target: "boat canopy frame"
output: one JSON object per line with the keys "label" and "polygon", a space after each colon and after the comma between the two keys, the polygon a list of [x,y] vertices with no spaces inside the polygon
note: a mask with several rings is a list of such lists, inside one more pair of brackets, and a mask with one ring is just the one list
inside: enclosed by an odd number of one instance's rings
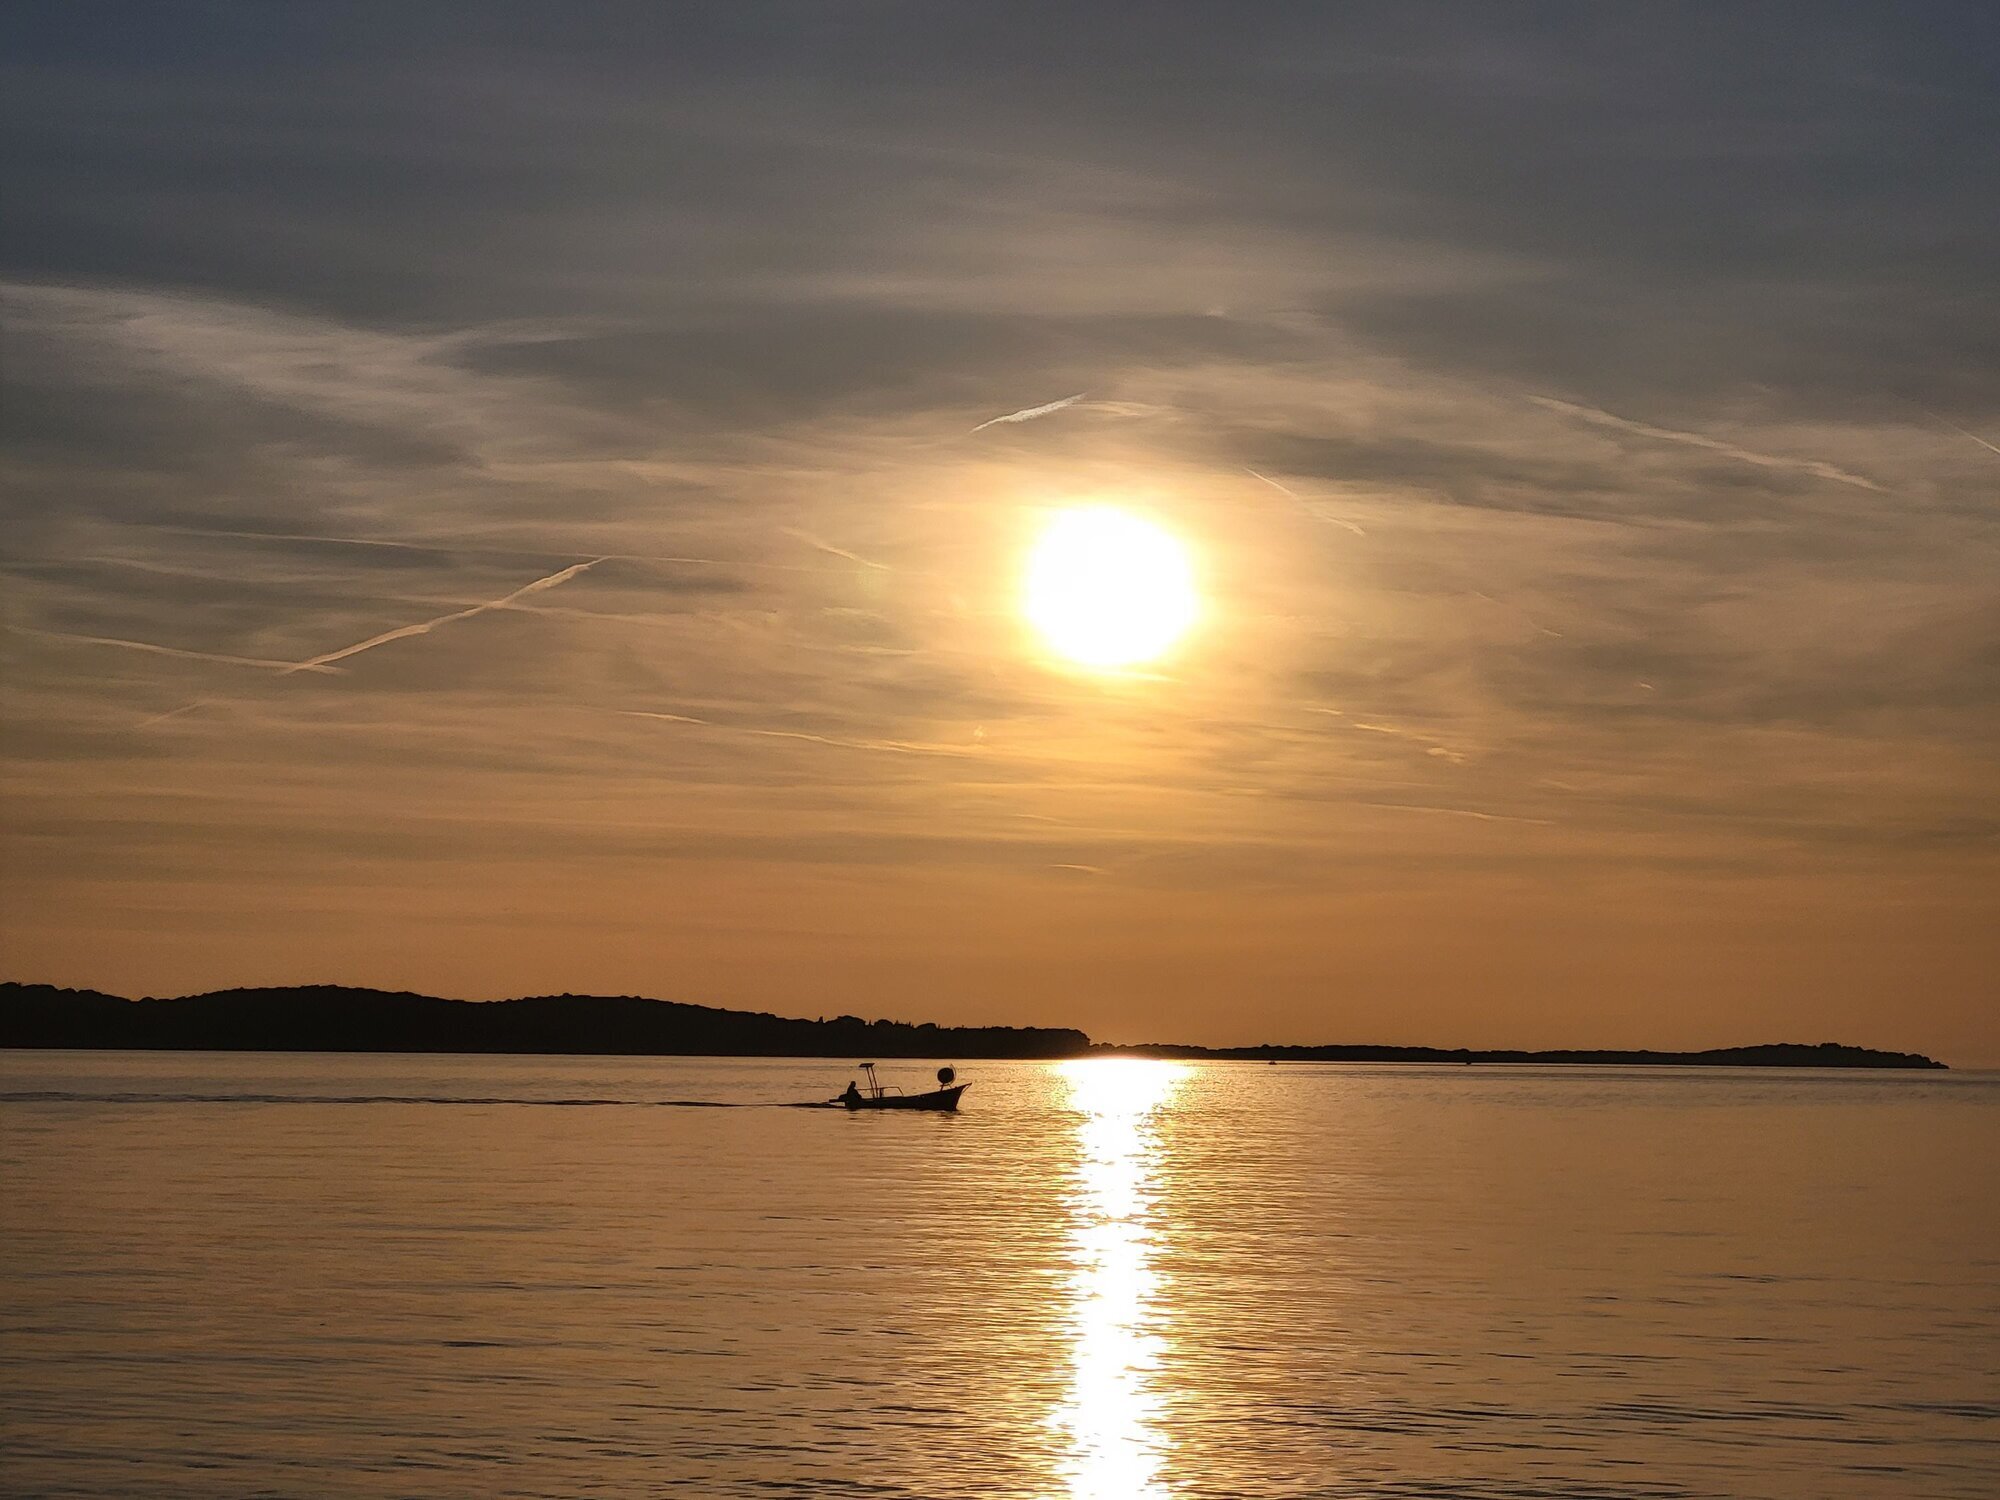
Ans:
{"label": "boat canopy frame", "polygon": [[866,1097],[883,1098],[892,1093],[900,1095],[907,1092],[899,1086],[894,1084],[883,1085],[876,1076],[876,1066],[872,1061],[856,1064],[867,1079],[862,1091]]}

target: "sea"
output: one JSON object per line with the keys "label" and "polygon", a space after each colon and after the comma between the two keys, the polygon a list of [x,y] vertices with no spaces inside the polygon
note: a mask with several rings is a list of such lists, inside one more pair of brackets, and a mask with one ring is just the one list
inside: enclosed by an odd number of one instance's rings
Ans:
{"label": "sea", "polygon": [[[972,1085],[957,1116],[824,1109],[859,1060],[0,1052],[0,1493],[39,1497],[980,1497],[1729,1498],[2000,1497],[2000,1074],[1168,1062],[1108,1057],[1053,1063],[955,1061]],[[883,1080],[920,1090],[938,1063],[883,1062]]]}

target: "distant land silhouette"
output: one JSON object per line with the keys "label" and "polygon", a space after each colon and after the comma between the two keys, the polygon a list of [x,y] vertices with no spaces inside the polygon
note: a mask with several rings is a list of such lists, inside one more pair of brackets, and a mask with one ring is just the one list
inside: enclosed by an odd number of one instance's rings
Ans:
{"label": "distant land silhouette", "polygon": [[1106,1053],[1184,1059],[1431,1063],[1506,1063],[1943,1069],[1945,1065],[1924,1056],[1841,1045],[1784,1043],[1684,1052],[1609,1050],[1479,1050],[1373,1045],[1267,1045],[1220,1048],[1167,1044],[1116,1046],[1095,1043],[1079,1029],[1038,1027],[954,1027],[843,1016],[809,1020],[626,996],[554,995],[480,1003],[333,985],[235,989],[177,998],[132,1000],[95,991],[0,982],[0,1047],[31,1048],[858,1057],[1063,1058]]}

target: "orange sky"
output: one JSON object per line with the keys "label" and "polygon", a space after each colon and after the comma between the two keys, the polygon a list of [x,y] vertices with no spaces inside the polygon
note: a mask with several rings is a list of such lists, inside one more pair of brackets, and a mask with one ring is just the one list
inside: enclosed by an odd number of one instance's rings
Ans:
{"label": "orange sky", "polygon": [[[1788,38],[1745,37],[1728,64],[1613,27],[1564,40],[1300,12],[1239,34],[1166,26],[1143,61],[1086,27],[1062,56],[918,28],[899,67],[845,33],[737,50],[719,33],[628,50],[577,21],[469,49],[452,31],[262,38],[160,67],[143,47],[53,29],[19,109],[33,175],[0,287],[9,336],[0,826],[6,976],[140,993],[330,980],[469,996],[612,990],[784,1012],[1079,1025],[1101,1039],[1683,1047],[1830,1038],[2000,1064],[1993,978],[2000,918],[2000,560],[1990,304],[1968,203],[1970,117],[1953,58],[1846,15],[1808,71]],[[1108,504],[1180,537],[1203,595],[1200,621],[1159,661],[1110,675],[1064,665],[1022,618],[1026,558],[1053,514]],[[1202,80],[1185,119],[1156,98],[1165,55]]]}

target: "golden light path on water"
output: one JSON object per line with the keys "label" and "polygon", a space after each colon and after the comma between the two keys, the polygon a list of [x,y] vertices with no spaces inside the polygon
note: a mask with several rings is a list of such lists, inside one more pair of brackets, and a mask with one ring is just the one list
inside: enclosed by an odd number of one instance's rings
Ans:
{"label": "golden light path on water", "polygon": [[1158,1161],[1157,1118],[1182,1083],[1184,1067],[1150,1059],[1100,1058],[1064,1063],[1061,1072],[1071,1106],[1079,1112],[1080,1173],[1071,1211],[1071,1383],[1067,1399],[1052,1418],[1065,1437],[1067,1489],[1073,1500],[1148,1500],[1169,1495],[1159,1478],[1163,1454],[1154,1377],[1162,1354],[1160,1275],[1152,1264]]}

